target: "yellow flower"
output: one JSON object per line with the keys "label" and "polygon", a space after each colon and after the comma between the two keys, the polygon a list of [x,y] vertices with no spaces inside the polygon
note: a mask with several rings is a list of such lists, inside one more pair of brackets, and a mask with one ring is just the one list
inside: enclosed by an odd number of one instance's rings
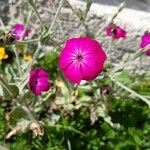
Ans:
{"label": "yellow flower", "polygon": [[8,54],[6,54],[5,49],[4,47],[0,47],[0,60],[7,59],[8,58]]}
{"label": "yellow flower", "polygon": [[26,53],[23,57],[24,60],[27,61],[31,61],[32,60],[32,56],[30,55],[26,55]]}

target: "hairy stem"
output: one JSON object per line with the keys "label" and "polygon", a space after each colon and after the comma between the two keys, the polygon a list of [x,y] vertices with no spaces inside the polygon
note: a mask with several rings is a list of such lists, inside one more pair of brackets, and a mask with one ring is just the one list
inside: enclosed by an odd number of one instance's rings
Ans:
{"label": "hairy stem", "polygon": [[17,45],[28,44],[40,41],[40,38],[36,38],[36,39],[27,40],[16,42],[15,45]]}
{"label": "hairy stem", "polygon": [[123,62],[120,63],[122,64],[120,64],[111,71],[110,74],[113,74],[118,71],[122,69],[133,61],[147,51],[150,47],[150,46],[147,47],[143,49],[140,49],[129,58],[127,58],[129,59]]}
{"label": "hairy stem", "polygon": [[0,23],[2,27],[2,28],[6,33],[6,28],[1,18],[0,19]]}
{"label": "hairy stem", "polygon": [[34,0],[28,0],[28,2],[34,11],[40,23],[42,29],[43,31],[45,27],[43,22],[38,12],[34,2],[32,1]]}
{"label": "hairy stem", "polygon": [[[66,0],[67,3],[72,11],[78,18],[81,25],[83,25],[83,26],[85,29],[87,33],[89,30],[87,25],[85,24],[85,20],[87,16],[88,12],[90,8],[89,7],[88,11],[86,11],[85,15],[81,17],[80,16],[78,13],[72,6],[68,0]],[[80,31],[81,26],[79,29]]]}
{"label": "hairy stem", "polygon": [[31,121],[38,122],[36,120],[30,111],[27,107],[21,104],[20,103],[16,98],[16,104],[22,108],[26,113],[30,119]]}
{"label": "hairy stem", "polygon": [[15,52],[16,61],[17,63],[20,76],[22,78],[23,75],[20,63],[17,50],[14,44],[13,48],[14,54]]}
{"label": "hairy stem", "polygon": [[120,82],[114,79],[113,77],[109,76],[110,79],[119,86],[125,90],[129,92],[140,99],[144,102],[150,107],[150,100],[149,100],[141,95],[137,93],[123,84]]}
{"label": "hairy stem", "polygon": [[49,28],[48,32],[50,32],[52,29],[57,19],[62,7],[64,0],[61,0],[59,4],[58,8],[55,15],[50,27]]}
{"label": "hairy stem", "polygon": [[71,131],[72,131],[79,134],[83,136],[87,136],[85,134],[78,130],[70,126],[56,125],[58,124],[54,125],[50,125],[50,127],[60,128],[61,130],[61,128],[64,129]]}
{"label": "hairy stem", "polygon": [[118,10],[116,12],[111,18],[111,19],[106,21],[106,23],[103,27],[98,30],[95,36],[96,37],[97,37],[104,31],[106,26],[114,22],[115,18],[119,15],[117,14],[121,14],[119,13],[124,9],[126,2],[125,1],[118,6]]}
{"label": "hairy stem", "polygon": [[[60,21],[59,16],[55,18],[58,18],[58,22],[59,26],[62,36],[64,36],[64,32]],[[53,1],[50,1],[51,4],[55,13],[55,16],[57,14],[58,10],[57,8],[57,11],[55,5]],[[59,8],[59,7],[58,6],[58,8]],[[60,11],[59,10],[59,12],[60,12]]]}

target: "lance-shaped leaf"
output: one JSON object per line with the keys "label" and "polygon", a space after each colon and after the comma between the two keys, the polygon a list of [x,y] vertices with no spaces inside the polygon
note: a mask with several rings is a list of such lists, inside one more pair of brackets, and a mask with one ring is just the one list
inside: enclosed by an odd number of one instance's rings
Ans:
{"label": "lance-shaped leaf", "polygon": [[13,84],[8,84],[7,81],[0,76],[0,87],[1,91],[0,94],[3,94],[0,96],[2,96],[8,100],[11,100],[15,98],[19,95],[19,90],[17,86]]}
{"label": "lance-shaped leaf", "polygon": [[87,1],[86,4],[86,13],[88,13],[92,4],[92,0],[85,0]]}
{"label": "lance-shaped leaf", "polygon": [[24,119],[30,120],[29,119],[29,118],[27,114],[24,109],[20,106],[16,106],[12,111],[10,115],[10,121],[11,125],[12,125],[16,124],[19,120]]}

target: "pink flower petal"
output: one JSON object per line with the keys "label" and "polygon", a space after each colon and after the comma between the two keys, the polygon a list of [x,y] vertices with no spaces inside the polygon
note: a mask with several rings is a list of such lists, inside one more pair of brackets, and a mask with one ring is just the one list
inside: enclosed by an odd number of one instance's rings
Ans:
{"label": "pink flower petal", "polygon": [[115,24],[112,24],[108,25],[105,29],[106,35],[109,36],[110,36],[114,39],[126,38],[126,31],[122,28],[118,26],[115,25]]}
{"label": "pink flower petal", "polygon": [[65,45],[65,49],[64,47],[60,56],[59,63],[59,67],[64,73],[65,77],[74,83],[78,83],[79,84],[81,80],[91,80],[93,79],[102,71],[104,62],[106,60],[106,56],[101,46],[96,40],[86,37],[82,37],[78,38],[68,39]]}
{"label": "pink flower petal", "polygon": [[65,67],[69,65],[69,64],[73,62],[74,58],[74,50],[70,48],[67,47],[66,49],[65,47],[61,53],[59,61],[59,66],[61,69],[65,69]]}
{"label": "pink flower petal", "polygon": [[114,38],[118,39],[121,38],[125,38],[126,36],[126,31],[121,28],[118,26],[117,25],[116,31],[116,35],[115,33]]}
{"label": "pink flower petal", "polygon": [[80,69],[80,65],[79,65],[72,63],[65,69],[67,70],[64,70],[64,74],[71,82],[79,84],[82,79],[82,77]]}
{"label": "pink flower petal", "polygon": [[140,46],[141,48],[145,48],[146,46],[150,44],[150,33],[147,33],[143,35],[141,39],[141,43]]}
{"label": "pink flower petal", "polygon": [[43,69],[39,68],[37,69],[35,69],[30,72],[30,75],[28,83],[30,90],[36,95],[41,95],[42,93],[43,92],[48,91],[50,87],[49,77],[48,73]]}
{"label": "pink flower petal", "polygon": [[37,86],[40,87],[41,90],[46,91],[50,88],[50,84],[48,79],[45,78],[41,79],[41,77],[38,81],[38,82]]}
{"label": "pink flower petal", "polygon": [[103,64],[102,63],[98,57],[94,59],[90,58],[90,59],[91,60],[86,62],[81,65],[81,69],[82,75],[84,80],[91,80],[98,76],[99,73],[102,72],[103,68]]}
{"label": "pink flower petal", "polygon": [[112,28],[109,24],[109,26],[107,26],[105,30],[106,32],[106,34],[107,36],[111,36],[112,34]]}
{"label": "pink flower petal", "polygon": [[146,51],[145,54],[148,56],[150,56],[150,49]]}
{"label": "pink flower petal", "polygon": [[36,88],[32,91],[38,96],[42,94],[41,88],[37,86],[38,87],[34,87]]}
{"label": "pink flower petal", "polygon": [[29,35],[30,30],[26,29],[24,24],[17,24],[13,26],[12,33],[15,35],[16,39],[16,40],[20,40],[22,38],[28,37]]}

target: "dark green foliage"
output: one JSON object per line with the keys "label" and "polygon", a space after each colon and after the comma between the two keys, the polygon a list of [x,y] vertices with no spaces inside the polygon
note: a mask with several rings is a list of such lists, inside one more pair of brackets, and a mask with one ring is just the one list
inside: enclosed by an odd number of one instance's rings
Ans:
{"label": "dark green foliage", "polygon": [[4,110],[1,108],[0,109],[0,141],[2,141],[4,137],[5,133],[5,123],[3,115]]}
{"label": "dark green foliage", "polygon": [[[93,125],[90,124],[89,114],[88,109],[84,108],[74,112],[74,116],[70,116],[66,115],[62,116],[60,120],[56,125],[50,126],[46,123],[46,129],[44,137],[38,137],[33,139],[30,133],[22,134],[18,134],[10,139],[9,141],[4,141],[4,136],[5,134],[4,129],[5,123],[3,119],[3,109],[0,109],[0,139],[2,144],[6,143],[11,150],[68,150],[67,142],[69,141],[72,147],[72,150],[98,150],[102,149],[109,150],[149,150],[150,146],[150,111],[145,104],[144,106],[140,101],[136,101],[129,99],[119,100],[115,100],[110,101],[111,106],[109,112],[112,117],[112,122],[118,122],[122,125],[119,130],[113,128],[101,119],[100,119]],[[45,118],[45,123],[49,121]]]}
{"label": "dark green foliage", "polygon": [[51,79],[55,79],[58,75],[57,76],[58,71],[57,73],[58,63],[58,56],[56,52],[52,51],[50,52],[45,56],[41,59],[40,59],[38,63],[39,63],[39,66],[48,71],[51,77]]}

